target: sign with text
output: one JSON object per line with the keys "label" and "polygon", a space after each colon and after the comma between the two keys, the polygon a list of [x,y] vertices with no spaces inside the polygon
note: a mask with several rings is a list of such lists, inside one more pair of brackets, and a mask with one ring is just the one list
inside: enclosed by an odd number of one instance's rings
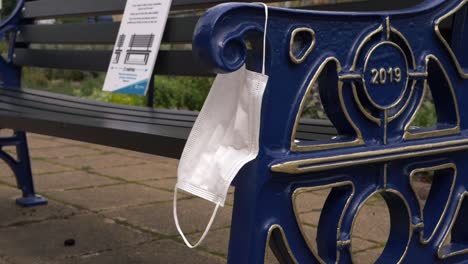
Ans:
{"label": "sign with text", "polygon": [[128,0],[126,6],[107,74],[103,90],[106,91],[138,95],[145,95],[148,89],[157,57],[169,12],[172,0]]}

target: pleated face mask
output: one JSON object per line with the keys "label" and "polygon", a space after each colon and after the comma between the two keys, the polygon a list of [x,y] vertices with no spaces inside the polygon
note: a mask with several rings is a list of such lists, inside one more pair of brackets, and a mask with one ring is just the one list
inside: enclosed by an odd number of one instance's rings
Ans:
{"label": "pleated face mask", "polygon": [[[195,123],[187,142],[178,166],[178,178],[174,198],[174,219],[178,230],[188,247],[193,248],[198,246],[203,240],[208,232],[220,206],[224,206],[229,187],[236,176],[243,166],[257,157],[259,150],[259,142],[261,111],[262,101],[268,78],[265,74],[266,39],[268,20],[268,7],[264,4],[266,14],[264,36],[262,73],[258,73],[247,70],[245,66],[234,72],[227,74],[219,74],[215,80],[203,107]],[[185,191],[214,203],[216,207],[203,235],[195,245],[190,244],[180,227],[177,214],[177,189]]]}

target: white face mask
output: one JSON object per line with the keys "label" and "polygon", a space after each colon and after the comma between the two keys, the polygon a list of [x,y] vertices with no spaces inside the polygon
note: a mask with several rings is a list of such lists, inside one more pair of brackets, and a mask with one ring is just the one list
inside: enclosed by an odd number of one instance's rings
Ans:
{"label": "white face mask", "polygon": [[[263,56],[263,68],[261,74],[247,70],[245,66],[233,73],[218,75],[215,80],[203,107],[195,123],[187,142],[178,166],[178,181],[175,189],[174,200],[174,217],[176,226],[185,243],[191,248],[197,247],[203,240],[210,229],[219,207],[224,205],[228,190],[234,178],[243,166],[257,157],[259,150],[259,141],[261,110],[264,92],[269,78],[265,74],[266,39],[268,19],[268,8],[264,3],[266,17],[265,22]],[[193,247],[183,233],[178,222],[177,211],[177,189],[180,189],[217,204],[213,214],[200,240]]]}

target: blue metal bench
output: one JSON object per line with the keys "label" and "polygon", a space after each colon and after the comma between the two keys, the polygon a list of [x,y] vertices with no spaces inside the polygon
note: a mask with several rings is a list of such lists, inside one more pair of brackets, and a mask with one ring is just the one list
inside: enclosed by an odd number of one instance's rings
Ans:
{"label": "blue metal bench", "polygon": [[[123,13],[126,1],[118,0],[95,1],[91,0],[75,0],[71,1],[51,0],[30,1],[26,0],[19,0],[11,15],[0,24],[0,35],[9,37],[10,51],[7,58],[0,60],[1,84],[0,95],[0,127],[14,129],[16,134],[1,139],[0,146],[16,146],[18,155],[17,161],[6,152],[0,150],[0,159],[4,160],[13,170],[23,194],[16,202],[24,207],[45,204],[47,200],[35,194],[26,139],[24,131],[37,133],[128,149],[153,154],[174,158],[179,158],[196,116],[197,112],[154,109],[154,89],[150,89],[148,96],[148,107],[136,107],[106,103],[20,87],[22,67],[32,67],[105,72],[107,68],[113,51],[101,49],[95,50],[75,48],[69,45],[113,45],[116,40],[120,23],[108,21],[109,15]],[[175,0],[172,8],[175,14],[170,16],[162,44],[190,44],[199,15],[193,14],[194,10],[201,10],[226,1],[211,0],[183,1]],[[214,75],[200,61],[194,58],[190,50],[182,49],[161,50],[154,75],[208,77]],[[335,131],[331,123],[318,120],[302,120],[301,125],[301,137],[308,140],[314,140],[335,135]],[[55,18],[76,20],[76,17],[99,17],[91,22],[86,19],[76,22],[49,24],[34,23],[43,19]],[[67,43],[63,49],[56,47]],[[180,12],[192,14],[181,16]],[[103,16],[108,18],[100,22]]]}
{"label": "blue metal bench", "polygon": [[[228,263],[264,263],[266,246],[270,246],[281,263],[352,263],[351,238],[355,217],[367,199],[375,193],[381,193],[390,209],[392,226],[388,243],[378,263],[461,263],[467,260],[468,235],[464,224],[468,216],[464,159],[468,146],[463,101],[468,69],[466,0],[430,0],[406,10],[365,13],[346,13],[291,10],[272,8],[268,37],[268,72],[270,79],[264,99],[261,134],[261,150],[258,158],[243,169],[237,179]],[[17,147],[18,160],[0,150],[0,156],[14,171],[23,194],[18,203],[25,206],[44,204],[46,200],[35,194],[25,131],[67,138],[178,158],[197,114],[193,112],[153,109],[154,91],[150,91],[148,107],[129,107],[21,88],[21,67],[30,67],[106,71],[112,50],[56,50],[31,48],[30,44],[113,44],[117,36],[118,23],[102,23],[50,25],[35,25],[33,20],[54,17],[111,15],[122,12],[125,0],[46,0],[20,1],[12,16],[0,24],[0,35],[10,34],[11,49],[8,58],[0,60],[1,85],[0,94],[0,127],[15,129],[14,136],[1,138],[0,145]],[[256,40],[263,30],[264,14],[262,7],[252,4],[229,3],[210,9],[195,26],[198,16],[171,16],[163,43],[189,43],[195,30],[193,46],[198,59],[192,57],[191,51],[181,50],[162,51],[155,70],[155,75],[212,76],[214,72],[232,72],[248,61],[249,68],[259,70]],[[294,201],[301,192],[332,187],[321,214],[318,229],[318,251],[313,251],[298,222]],[[411,185],[412,174],[425,170],[436,170],[439,178],[428,199],[430,210],[422,211]],[[434,96],[438,120],[436,128],[424,129],[410,127],[428,88]],[[392,10],[422,2],[396,0],[313,7],[317,9],[356,11],[366,9]],[[300,118],[305,98],[315,87],[319,87],[320,97],[330,121],[305,120]],[[174,10],[191,10],[209,7],[226,1],[174,0]],[[453,26],[442,27],[451,14],[456,14]],[[441,246],[450,232],[453,238],[447,246]]]}
{"label": "blue metal bench", "polygon": [[[468,202],[467,161],[468,139],[466,135],[468,106],[464,101],[468,94],[468,0],[428,0],[414,7],[398,11],[363,13],[316,12],[270,8],[267,61],[269,80],[263,106],[260,142],[262,146],[258,158],[242,170],[236,182],[236,193],[228,263],[262,263],[268,243],[282,263],[352,263],[351,237],[356,216],[367,199],[375,194],[382,194],[389,208],[391,225],[390,236],[378,263],[468,263]],[[263,32],[264,13],[262,7],[254,4],[233,4],[219,6],[208,11],[200,20],[194,38],[194,51],[216,72],[233,72],[246,62],[247,52],[246,37],[250,32]],[[338,131],[338,136],[332,139],[312,142],[296,140],[299,119],[306,95],[315,88],[317,83],[321,99],[329,118]],[[332,187],[320,217],[317,236],[317,253],[312,250],[300,226],[294,200],[300,192]],[[424,210],[420,206],[411,184],[412,174],[426,170],[434,170],[436,179]],[[437,114],[437,125],[432,128],[416,128],[411,125],[428,89],[432,92]],[[455,15],[450,40],[441,34],[440,25],[451,16]],[[452,238],[447,245],[442,246],[450,233]],[[251,67],[259,71],[259,65],[253,63]],[[302,42],[294,39],[302,33]]]}

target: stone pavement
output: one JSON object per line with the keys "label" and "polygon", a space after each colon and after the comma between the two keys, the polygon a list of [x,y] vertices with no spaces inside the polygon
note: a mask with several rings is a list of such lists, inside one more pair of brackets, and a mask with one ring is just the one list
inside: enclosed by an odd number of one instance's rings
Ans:
{"label": "stone pavement", "polygon": [[[13,201],[20,193],[15,187],[15,180],[11,172],[4,164],[0,164],[0,210],[2,214],[0,221],[0,264],[15,263],[21,264],[70,263],[126,263],[226,263],[233,194],[231,189],[227,206],[221,210],[203,246],[195,250],[187,249],[178,236],[173,222],[172,209],[173,187],[175,183],[177,160],[62,139],[30,134],[29,139],[36,188],[40,194],[49,199],[49,205],[30,209],[18,208]],[[389,228],[388,210],[383,201],[377,197],[370,200],[359,215],[352,241],[355,263],[371,263],[379,256],[385,244]],[[179,210],[182,226],[192,239],[198,238],[211,214],[212,207],[209,203],[182,194]],[[305,229],[310,235],[309,240],[314,242],[318,218],[326,193],[305,193],[298,206]],[[273,253],[268,252],[268,263],[275,263]],[[66,239],[70,243],[75,245],[64,246]],[[14,149],[7,149],[13,154]]]}

